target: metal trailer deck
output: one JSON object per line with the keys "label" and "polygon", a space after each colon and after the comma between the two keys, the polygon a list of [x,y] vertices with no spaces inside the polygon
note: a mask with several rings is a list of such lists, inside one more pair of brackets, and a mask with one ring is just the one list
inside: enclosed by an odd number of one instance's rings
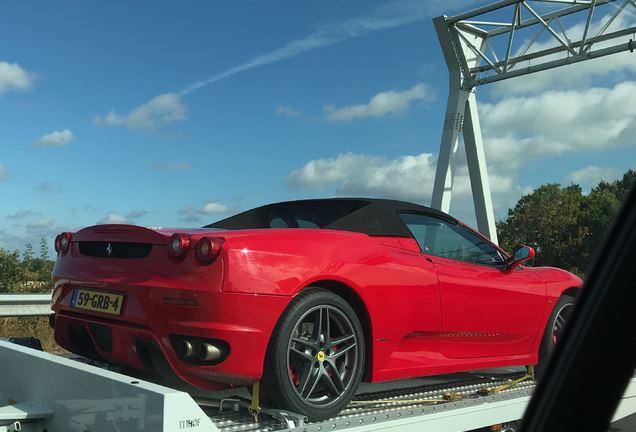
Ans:
{"label": "metal trailer deck", "polygon": [[[205,432],[226,431],[299,431],[303,432],[396,430],[409,431],[427,429],[438,431],[465,431],[513,421],[521,418],[534,388],[534,381],[523,381],[495,393],[482,391],[511,383],[524,373],[516,372],[459,374],[431,379],[392,383],[364,385],[346,410],[328,421],[309,423],[300,415],[278,410],[263,410],[258,416],[258,423],[248,412],[249,400],[219,392],[219,399],[207,399],[73,360],[0,340],[0,432],[106,431],[111,432],[142,431],[198,431]],[[615,421],[636,412],[636,378],[632,378],[615,416]]]}

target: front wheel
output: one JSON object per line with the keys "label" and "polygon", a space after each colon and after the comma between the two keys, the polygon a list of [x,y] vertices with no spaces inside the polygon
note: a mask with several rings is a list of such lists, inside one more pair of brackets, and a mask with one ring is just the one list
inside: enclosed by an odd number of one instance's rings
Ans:
{"label": "front wheel", "polygon": [[539,361],[535,369],[536,378],[540,379],[543,376],[554,347],[560,339],[564,328],[571,315],[574,308],[575,298],[569,295],[562,295],[557,302],[547,323],[541,343],[539,351]]}
{"label": "front wheel", "polygon": [[280,319],[271,337],[264,366],[261,390],[261,398],[266,405],[289,410],[306,416],[313,421],[323,420],[335,416],[349,403],[361,380],[364,362],[364,337],[359,320],[350,305],[343,299],[327,290],[313,288],[302,292],[294,298]]}

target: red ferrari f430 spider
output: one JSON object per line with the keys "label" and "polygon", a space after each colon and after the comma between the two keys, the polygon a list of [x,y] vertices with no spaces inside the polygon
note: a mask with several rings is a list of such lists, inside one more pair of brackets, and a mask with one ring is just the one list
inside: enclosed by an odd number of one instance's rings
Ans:
{"label": "red ferrari f430 spider", "polygon": [[77,354],[210,391],[260,381],[262,403],[296,412],[315,420],[332,417],[348,404],[361,381],[376,382],[494,367],[536,364],[539,374],[569,315],[582,280],[561,269],[520,265],[534,256],[534,249],[522,245],[510,255],[481,235],[445,213],[407,202],[373,199],[323,199],[286,202],[262,206],[198,229],[163,229],[126,225],[97,225],[56,237],[55,289],[53,296],[55,339],[63,347]]}

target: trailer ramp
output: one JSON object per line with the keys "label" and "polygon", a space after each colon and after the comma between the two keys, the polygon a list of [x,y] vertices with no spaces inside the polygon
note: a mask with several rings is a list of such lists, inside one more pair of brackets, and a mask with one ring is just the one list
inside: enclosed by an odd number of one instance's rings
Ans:
{"label": "trailer ramp", "polygon": [[[416,384],[404,387],[404,382],[363,385],[351,404],[335,418],[320,422],[309,422],[301,415],[280,410],[263,409],[256,419],[248,412],[249,399],[220,393],[218,398],[213,394],[200,397],[91,365],[6,342],[0,340],[0,432],[43,432],[72,431],[81,432],[176,431],[209,432],[269,431],[321,432],[346,430],[356,432],[382,430],[399,431],[419,431],[424,429],[444,432],[467,431],[515,421],[522,417],[535,385],[533,380],[519,380],[523,372],[478,372],[411,381]],[[636,412],[636,377],[630,383],[613,420],[619,419]]]}

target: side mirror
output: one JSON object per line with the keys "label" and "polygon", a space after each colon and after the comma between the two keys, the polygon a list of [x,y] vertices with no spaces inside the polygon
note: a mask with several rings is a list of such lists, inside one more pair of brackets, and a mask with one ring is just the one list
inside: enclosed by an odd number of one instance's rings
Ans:
{"label": "side mirror", "polygon": [[511,271],[522,263],[535,257],[535,249],[529,246],[521,245],[514,249],[511,257],[507,260],[506,265],[506,270]]}

